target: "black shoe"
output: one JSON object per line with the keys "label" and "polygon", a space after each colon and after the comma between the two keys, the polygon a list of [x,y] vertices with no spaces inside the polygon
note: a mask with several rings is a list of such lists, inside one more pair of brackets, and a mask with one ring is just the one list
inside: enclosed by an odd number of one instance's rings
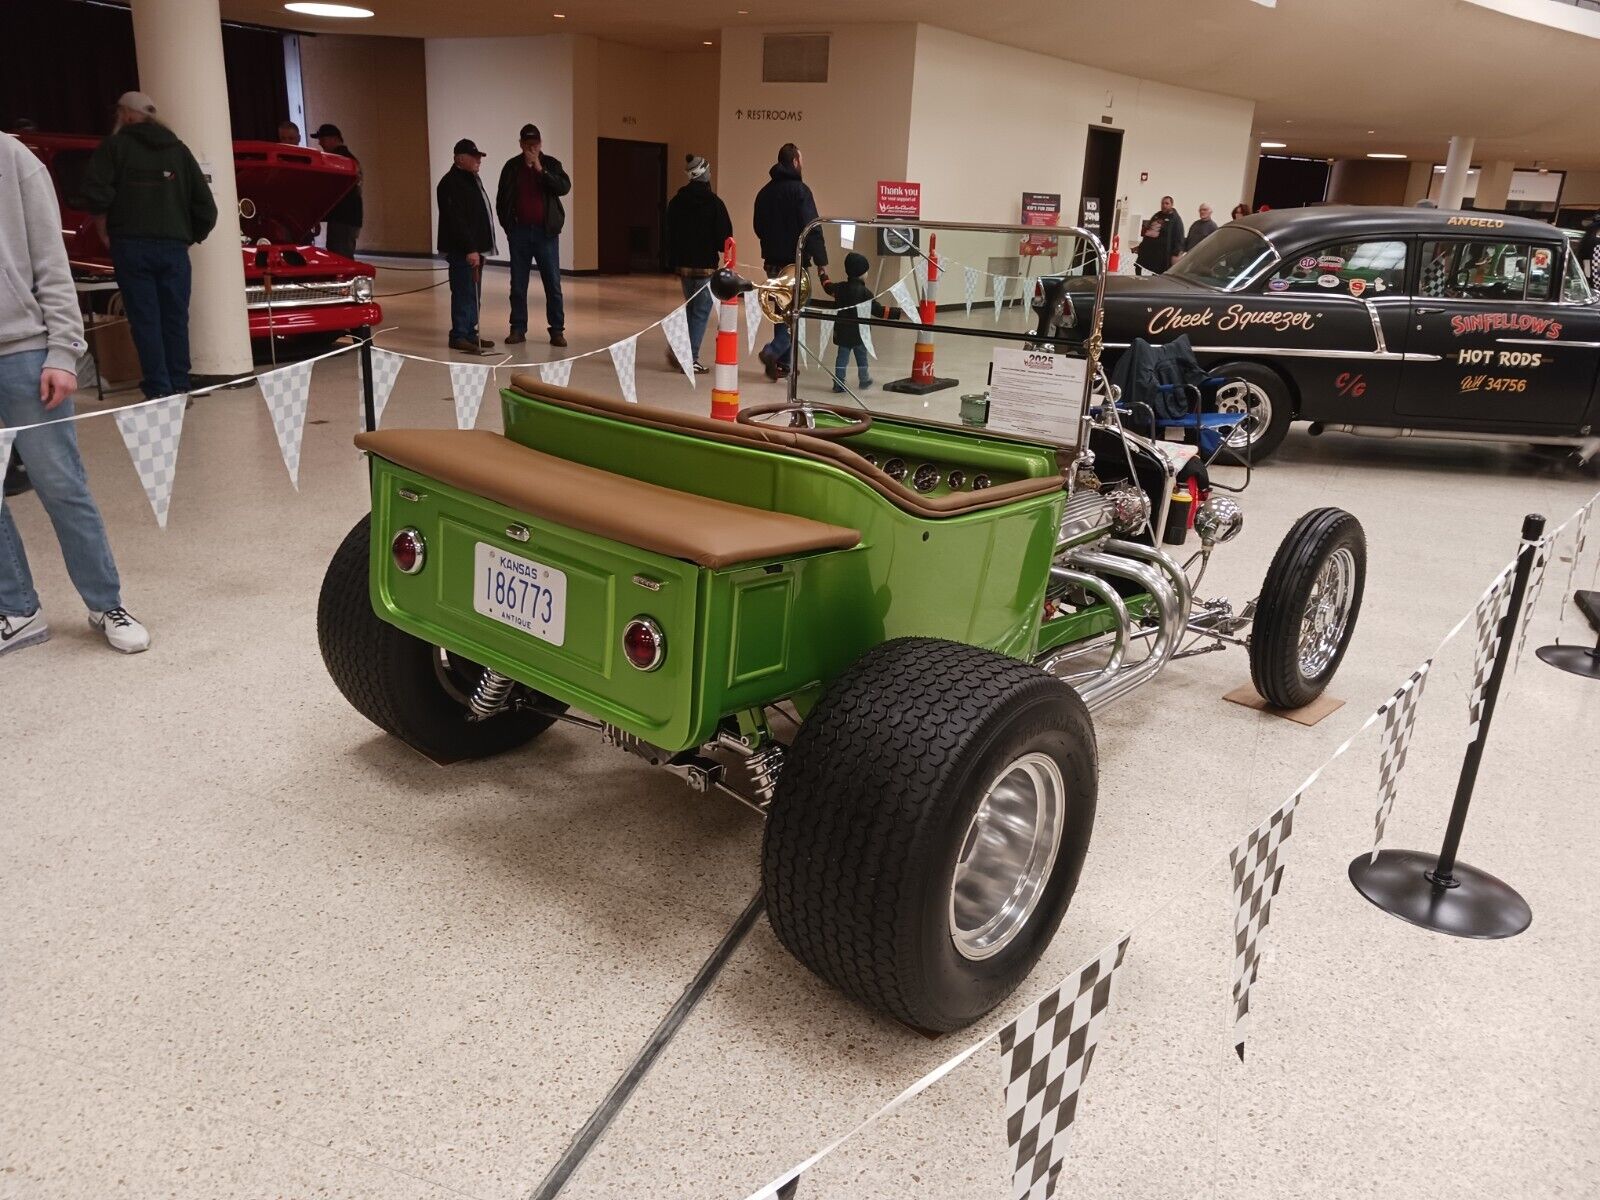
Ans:
{"label": "black shoe", "polygon": [[482,353],[475,339],[458,338],[451,340],[448,344],[450,349],[463,353],[476,355]]}
{"label": "black shoe", "polygon": [[32,487],[27,471],[20,458],[13,456],[9,468],[5,473],[3,491],[4,496],[9,497],[20,495],[30,491]]}
{"label": "black shoe", "polygon": [[480,338],[477,344],[480,351],[492,350],[496,344],[492,340],[482,339]]}
{"label": "black shoe", "polygon": [[526,340],[526,336],[524,332],[512,330],[504,339],[505,345],[523,344]]}
{"label": "black shoe", "polygon": [[568,342],[563,331],[551,331],[550,338],[550,345],[554,347],[568,347]]}

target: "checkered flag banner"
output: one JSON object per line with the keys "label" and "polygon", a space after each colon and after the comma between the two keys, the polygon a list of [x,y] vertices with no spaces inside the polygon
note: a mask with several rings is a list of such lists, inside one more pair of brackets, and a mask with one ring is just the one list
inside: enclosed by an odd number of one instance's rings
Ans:
{"label": "checkered flag banner", "polygon": [[540,378],[544,383],[555,386],[567,386],[570,380],[574,359],[564,359],[538,363],[537,367]]}
{"label": "checkered flag banner", "polygon": [[463,430],[471,429],[475,427],[483,400],[485,388],[492,369],[487,365],[452,362],[448,366],[453,396],[457,427]]}
{"label": "checkered flag banner", "polygon": [[[872,327],[868,325],[858,325],[858,330],[861,338],[862,344],[871,358],[876,359],[876,353],[872,335]],[[872,315],[872,300],[860,302],[856,307],[857,317],[870,319]]]}
{"label": "checkered flag banner", "polygon": [[165,530],[175,473],[182,427],[188,396],[177,394],[147,404],[137,405],[114,411],[114,416],[139,478],[147,494],[159,526]]}
{"label": "checkered flag banner", "polygon": [[[395,384],[399,372],[405,361],[403,356],[373,347],[371,351],[373,396],[374,429],[378,428]],[[365,423],[364,386],[358,398],[361,420]],[[363,373],[362,358],[358,354],[357,359],[358,384]]]}
{"label": "checkered flag banner", "polygon": [[1116,970],[1121,967],[1131,934],[1110,945],[1093,961],[998,1032],[1009,1146],[1014,1154],[1012,1200],[1043,1200],[1052,1195],[1064,1159],[1080,1093],[1102,1033]]}
{"label": "checkered flag banner", "polygon": [[[4,476],[9,468],[11,452],[17,431],[0,428],[0,477]],[[0,488],[0,511],[3,511],[4,501],[4,491]]]}
{"label": "checkered flag banner", "polygon": [[815,355],[819,364],[823,364],[831,332],[835,325],[835,321],[817,319],[815,322],[817,335]]}
{"label": "checkered flag banner", "polygon": [[963,294],[967,317],[971,316],[972,303],[979,290],[982,274],[979,270],[970,266],[963,266]]}
{"label": "checkered flag banner", "polygon": [[[1565,585],[1562,593],[1557,638],[1558,643],[1566,622],[1567,608],[1574,592],[1580,561],[1584,556],[1587,540],[1587,525],[1595,502],[1592,498],[1578,513],[1578,520],[1573,549],[1569,561],[1569,568]],[[0,454],[0,462],[4,462],[4,457]]]}
{"label": "checkered flag banner", "polygon": [[307,412],[313,362],[308,360],[257,376],[258,387],[268,409],[282,456],[293,486],[298,490],[298,476],[304,427]]}
{"label": "checkered flag banner", "polygon": [[628,403],[637,403],[637,397],[635,379],[635,369],[638,334],[610,345],[609,350],[622,393]]}
{"label": "checkered flag banner", "polygon": [[1476,634],[1472,688],[1469,697],[1469,740],[1476,740],[1484,706],[1485,691],[1500,644],[1505,602],[1508,594],[1512,568],[1508,565],[1495,579],[1481,597],[1474,610],[1474,621]]}
{"label": "checkered flag banner", "polygon": [[1398,780],[1405,763],[1418,705],[1432,660],[1428,659],[1418,667],[1379,710],[1385,717],[1380,757],[1378,801],[1375,818],[1375,830],[1371,861],[1376,860],[1397,792]]}
{"label": "checkered flag banner", "polygon": [[917,298],[913,293],[907,279],[901,277],[890,290],[890,294],[907,319],[917,324],[921,324],[920,314]]}
{"label": "checkered flag banner", "polygon": [[1242,1062],[1251,988],[1256,982],[1260,958],[1261,937],[1269,922],[1271,903],[1278,893],[1283,873],[1283,844],[1290,836],[1294,811],[1303,793],[1298,791],[1230,853],[1235,905],[1235,954],[1232,993],[1234,1008],[1234,1038],[1236,1052]]}
{"label": "checkered flag banner", "polygon": [[926,294],[929,271],[929,262],[927,254],[919,251],[914,257],[913,266],[913,271],[919,294]]}
{"label": "checkered flag banner", "polygon": [[673,356],[692,387],[696,386],[694,374],[694,354],[689,335],[686,307],[688,302],[669,313],[662,321],[661,327]]}
{"label": "checkered flag banner", "polygon": [[763,316],[759,301],[759,294],[752,289],[743,293],[742,299],[746,338],[746,353],[753,351],[757,343],[762,328]]}
{"label": "checkered flag banner", "polygon": [[1553,538],[1545,537],[1539,540],[1534,551],[1534,560],[1520,619],[1520,627],[1513,665],[1513,675],[1519,665],[1524,652],[1533,614],[1541,594]]}
{"label": "checkered flag banner", "polygon": [[1012,277],[1001,275],[993,275],[991,281],[993,294],[994,314],[996,322],[1000,320],[1008,288]]}

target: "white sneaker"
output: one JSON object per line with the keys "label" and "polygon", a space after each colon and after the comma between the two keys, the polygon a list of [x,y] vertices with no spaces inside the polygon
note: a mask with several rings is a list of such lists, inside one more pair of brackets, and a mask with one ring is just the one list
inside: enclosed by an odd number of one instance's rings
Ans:
{"label": "white sneaker", "polygon": [[102,631],[111,647],[123,653],[137,653],[147,650],[151,642],[147,629],[124,608],[120,606],[103,612],[90,611],[88,619],[91,626]]}
{"label": "white sneaker", "polygon": [[50,630],[42,615],[42,610],[36,609],[32,614],[18,617],[0,615],[0,655],[46,641],[50,636]]}

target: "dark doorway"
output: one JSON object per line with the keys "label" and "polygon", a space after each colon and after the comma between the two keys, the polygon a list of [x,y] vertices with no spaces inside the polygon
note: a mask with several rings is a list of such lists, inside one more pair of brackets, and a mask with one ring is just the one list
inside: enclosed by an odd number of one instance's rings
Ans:
{"label": "dark doorway", "polygon": [[[1098,226],[1087,220],[1083,224],[1097,234],[1109,250],[1109,239],[1113,222],[1124,131],[1090,125],[1086,142],[1081,196],[1083,200],[1098,199]],[[1080,216],[1085,214],[1080,201]]]}
{"label": "dark doorway", "polygon": [[598,143],[598,266],[601,273],[618,274],[664,270],[663,231],[666,201],[666,144],[619,139],[599,138]]}
{"label": "dark doorway", "polygon": [[1323,203],[1326,198],[1331,168],[1326,160],[1293,156],[1261,155],[1252,207],[1257,210],[1264,204],[1271,209],[1301,207]]}

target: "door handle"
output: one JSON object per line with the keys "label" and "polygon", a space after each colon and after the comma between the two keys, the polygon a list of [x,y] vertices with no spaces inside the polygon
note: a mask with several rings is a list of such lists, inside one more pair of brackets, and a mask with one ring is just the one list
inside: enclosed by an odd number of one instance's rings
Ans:
{"label": "door handle", "polygon": [[1419,306],[1414,308],[1414,312],[1419,315],[1430,314],[1436,314],[1444,311],[1444,309],[1437,307],[1431,307]]}

